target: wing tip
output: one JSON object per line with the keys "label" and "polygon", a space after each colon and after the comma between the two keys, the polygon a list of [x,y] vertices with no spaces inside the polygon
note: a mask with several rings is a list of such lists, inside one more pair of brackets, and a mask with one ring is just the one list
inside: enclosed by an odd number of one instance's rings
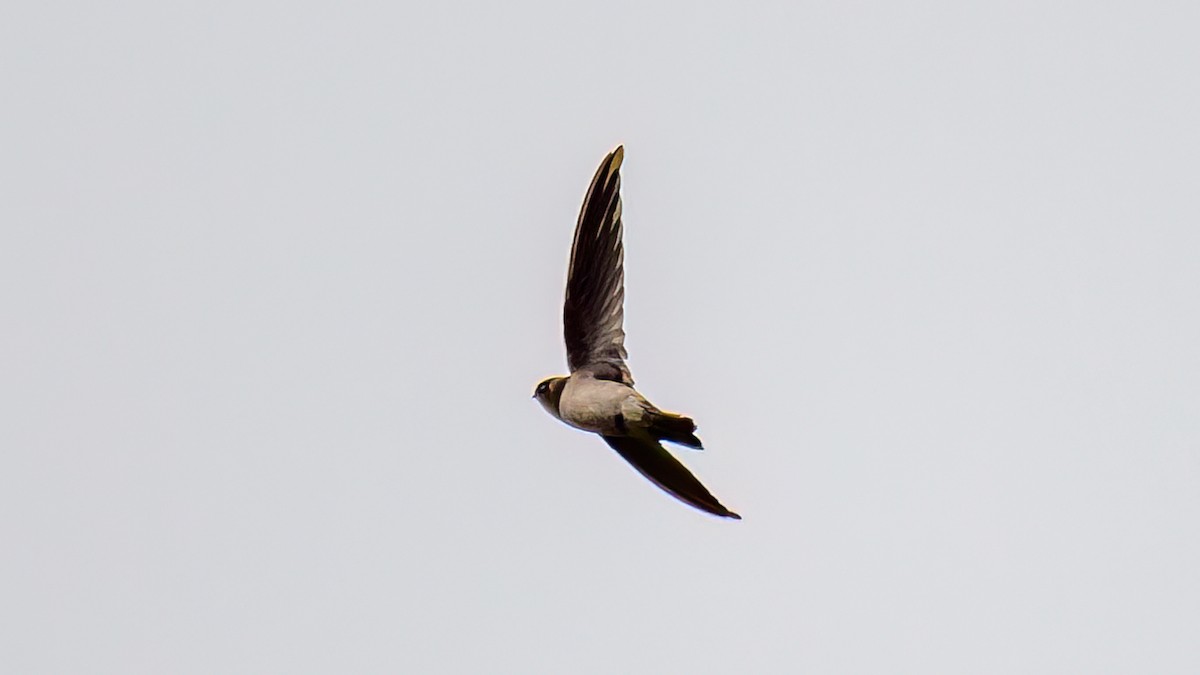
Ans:
{"label": "wing tip", "polygon": [[742,517],[737,513],[730,510],[726,508],[722,507],[725,511],[722,513],[715,513],[715,515],[733,520],[742,520]]}
{"label": "wing tip", "polygon": [[619,170],[622,164],[624,155],[624,146],[622,144],[617,146],[617,148],[610,153],[611,161],[610,174]]}
{"label": "wing tip", "polygon": [[699,500],[682,496],[677,494],[672,494],[681,501],[698,510],[709,515],[720,518],[739,521],[743,519],[741,515],[725,507],[714,499],[711,502],[706,500]]}

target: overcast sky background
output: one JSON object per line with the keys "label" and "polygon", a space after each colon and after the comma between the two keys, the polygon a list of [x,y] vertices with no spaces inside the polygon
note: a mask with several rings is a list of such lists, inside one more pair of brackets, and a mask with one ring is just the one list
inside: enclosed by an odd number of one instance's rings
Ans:
{"label": "overcast sky background", "polygon": [[[689,3],[24,3],[0,8],[0,541],[0,671],[8,673],[1198,673],[1200,661],[1200,6],[1193,2],[785,3],[700,8]],[[537,380],[565,370],[559,313],[577,207],[599,160],[623,142],[628,346],[638,386],[659,405],[695,416],[708,450],[677,453],[743,522],[709,518],[659,493],[597,439],[556,423],[530,397]]]}

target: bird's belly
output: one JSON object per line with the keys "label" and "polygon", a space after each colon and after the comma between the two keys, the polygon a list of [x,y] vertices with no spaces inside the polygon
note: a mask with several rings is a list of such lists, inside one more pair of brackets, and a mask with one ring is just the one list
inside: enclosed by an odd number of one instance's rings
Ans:
{"label": "bird's belly", "polygon": [[597,386],[576,388],[574,392],[569,385],[560,402],[560,414],[564,422],[580,429],[606,435],[625,435],[627,428],[627,418],[632,407],[636,407],[640,413],[640,406],[636,406],[636,396],[632,389],[616,383],[603,383],[615,386]]}

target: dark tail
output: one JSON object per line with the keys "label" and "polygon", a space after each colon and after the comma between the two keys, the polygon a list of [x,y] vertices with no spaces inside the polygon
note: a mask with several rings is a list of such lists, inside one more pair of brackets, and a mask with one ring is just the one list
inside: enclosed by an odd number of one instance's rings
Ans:
{"label": "dark tail", "polygon": [[667,412],[656,409],[650,412],[651,423],[649,430],[657,439],[671,442],[698,450],[703,449],[701,441],[694,433],[696,426],[692,419],[685,416]]}

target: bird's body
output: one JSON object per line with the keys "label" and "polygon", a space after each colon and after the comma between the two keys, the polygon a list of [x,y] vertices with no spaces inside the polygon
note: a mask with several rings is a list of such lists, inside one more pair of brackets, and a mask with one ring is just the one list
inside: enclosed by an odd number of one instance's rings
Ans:
{"label": "bird's body", "polygon": [[737,514],[727,509],[660,444],[663,440],[702,450],[701,441],[694,435],[695,425],[691,418],[660,410],[633,388],[634,382],[625,361],[623,318],[623,252],[619,170],[624,154],[620,146],[602,162],[585,197],[573,242],[564,311],[564,332],[571,375],[549,378],[539,384],[534,396],[551,415],[573,427],[601,435],[608,444],[649,480],[685,503],[718,516],[740,519]]}
{"label": "bird's body", "polygon": [[620,435],[626,433],[628,426],[639,424],[644,415],[645,399],[633,388],[622,383],[595,378],[589,371],[578,371],[568,378],[559,405],[560,419],[570,425],[583,430],[608,435]]}

